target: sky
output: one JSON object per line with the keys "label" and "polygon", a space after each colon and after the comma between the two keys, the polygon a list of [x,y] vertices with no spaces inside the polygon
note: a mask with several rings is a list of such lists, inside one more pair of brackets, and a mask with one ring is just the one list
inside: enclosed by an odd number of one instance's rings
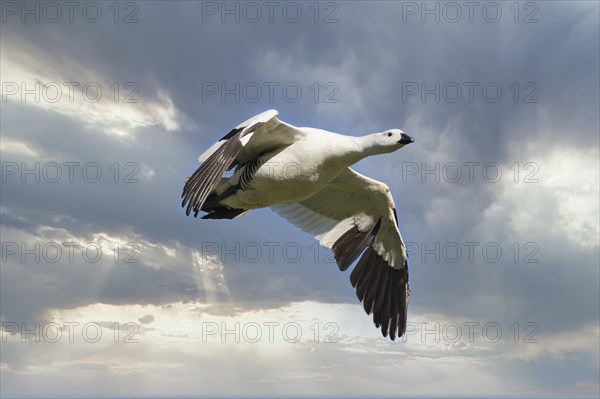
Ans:
{"label": "sky", "polygon": [[[225,395],[543,396],[596,397],[600,394],[600,272],[599,181],[600,5],[594,1],[427,2],[395,1],[267,2],[134,1],[130,2],[3,2],[0,27],[1,135],[0,393],[4,396]],[[393,342],[383,338],[357,300],[347,272],[339,272],[330,251],[268,209],[254,210],[241,219],[212,221],[186,217],[179,200],[185,179],[197,168],[197,157],[237,124],[267,109],[278,109],[282,121],[357,136],[399,127],[416,141],[397,152],[361,160],[354,169],[390,186],[397,208],[400,229],[408,249],[411,293],[406,336]]]}

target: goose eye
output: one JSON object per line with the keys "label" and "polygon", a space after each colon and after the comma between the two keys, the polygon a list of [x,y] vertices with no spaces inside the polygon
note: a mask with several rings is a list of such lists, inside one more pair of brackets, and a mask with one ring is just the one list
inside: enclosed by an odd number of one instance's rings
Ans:
{"label": "goose eye", "polygon": [[392,136],[392,133],[390,132],[388,132],[387,136],[390,137]]}

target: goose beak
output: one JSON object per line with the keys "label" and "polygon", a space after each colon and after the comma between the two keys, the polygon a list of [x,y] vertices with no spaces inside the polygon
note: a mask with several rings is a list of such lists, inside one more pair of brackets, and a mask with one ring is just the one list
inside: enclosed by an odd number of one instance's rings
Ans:
{"label": "goose beak", "polygon": [[404,145],[409,144],[414,142],[414,139],[411,137],[403,133],[401,135],[401,139],[397,142],[400,144]]}

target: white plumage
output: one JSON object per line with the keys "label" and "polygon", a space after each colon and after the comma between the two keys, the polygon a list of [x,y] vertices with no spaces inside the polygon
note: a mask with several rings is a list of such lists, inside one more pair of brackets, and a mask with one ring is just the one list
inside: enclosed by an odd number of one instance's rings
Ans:
{"label": "white plumage", "polygon": [[[230,219],[241,216],[251,209],[270,207],[279,215],[317,238],[321,244],[333,250],[339,268],[344,271],[364,252],[351,274],[351,282],[367,313],[372,314],[375,323],[381,329],[384,336],[390,335],[392,339],[405,333],[408,298],[408,270],[406,249],[397,226],[397,217],[394,202],[388,186],[355,172],[350,166],[367,156],[392,152],[414,141],[398,128],[361,137],[346,136],[314,128],[298,128],[280,121],[276,110],[268,110],[240,124],[199,157],[200,166],[185,184],[182,196],[186,214],[205,212],[204,219]],[[232,169],[234,174],[225,178],[225,172]]]}

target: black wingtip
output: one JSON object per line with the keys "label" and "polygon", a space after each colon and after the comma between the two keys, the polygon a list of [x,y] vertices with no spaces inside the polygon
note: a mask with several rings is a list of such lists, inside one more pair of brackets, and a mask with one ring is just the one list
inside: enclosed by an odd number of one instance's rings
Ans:
{"label": "black wingtip", "polygon": [[186,182],[183,191],[183,207],[187,204],[186,215],[189,216],[192,209],[195,213],[195,218],[202,208],[206,200],[219,183],[223,174],[230,166],[244,146],[239,139],[241,132],[241,128],[232,130],[228,135],[228,139],[219,147],[203,162]]}
{"label": "black wingtip", "polygon": [[353,263],[369,244],[369,240],[371,237],[371,230],[367,232],[361,232],[356,225],[355,225],[343,234],[334,244],[332,248],[336,262],[340,270],[343,271],[347,270],[349,266]]}
{"label": "black wingtip", "polygon": [[366,313],[373,315],[373,323],[381,332],[383,336],[393,340],[404,335],[406,327],[407,300],[403,299],[408,288],[408,270],[405,263],[405,268],[395,269],[386,262],[381,255],[377,254],[373,247],[369,246],[351,274],[351,283],[356,289],[357,296],[361,302]]}

